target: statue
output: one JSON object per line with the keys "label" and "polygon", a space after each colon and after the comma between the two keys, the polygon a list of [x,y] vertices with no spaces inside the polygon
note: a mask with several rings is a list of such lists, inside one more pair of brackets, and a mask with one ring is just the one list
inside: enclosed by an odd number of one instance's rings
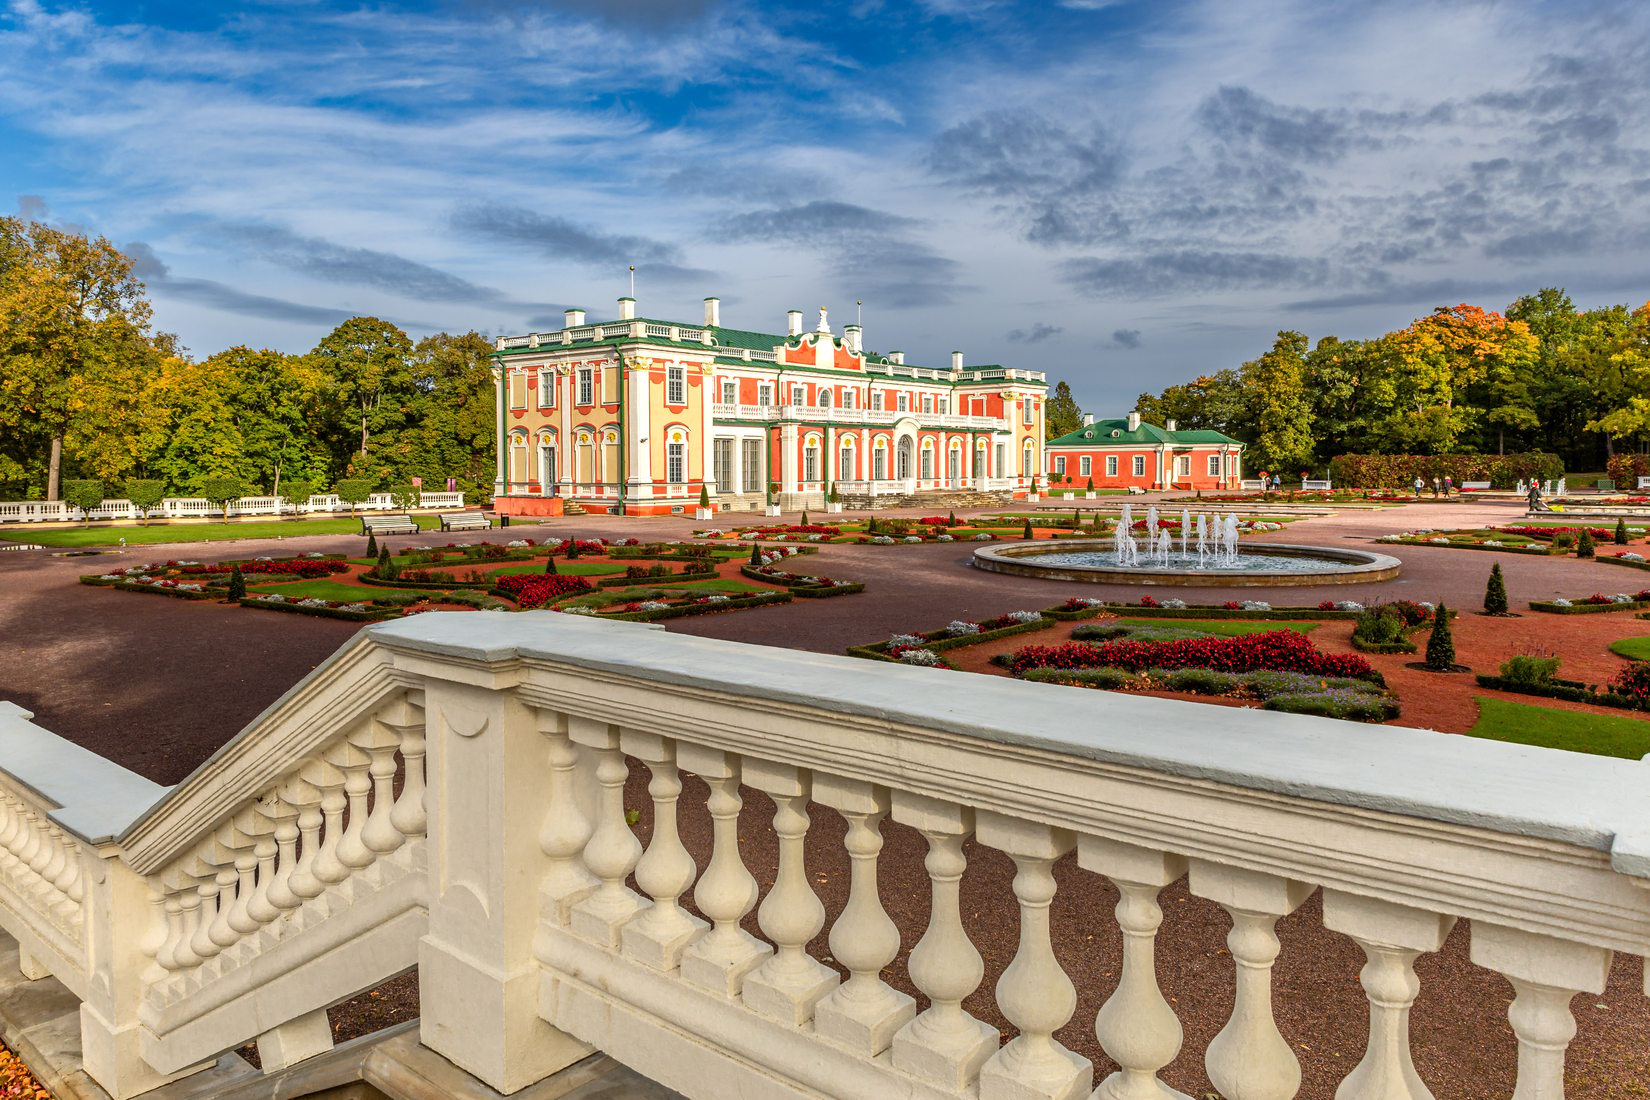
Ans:
{"label": "statue", "polygon": [[827,309],[823,306],[819,308],[819,319],[816,332],[821,333],[829,334],[831,329],[827,319]]}

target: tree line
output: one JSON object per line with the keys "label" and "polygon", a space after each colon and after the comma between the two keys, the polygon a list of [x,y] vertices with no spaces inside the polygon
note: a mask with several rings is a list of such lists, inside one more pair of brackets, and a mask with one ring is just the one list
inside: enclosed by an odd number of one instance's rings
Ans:
{"label": "tree line", "polygon": [[1542,451],[1558,455],[1571,470],[1603,469],[1611,456],[1644,450],[1650,431],[1650,302],[1634,310],[1622,304],[1580,311],[1561,288],[1547,288],[1520,298],[1500,314],[1467,304],[1440,308],[1400,330],[1364,341],[1322,337],[1314,344],[1300,331],[1280,331],[1271,349],[1253,360],[1138,399],[1137,407],[1147,421],[1218,430],[1249,444],[1244,466],[1252,470],[1323,470],[1338,454],[1505,454]]}
{"label": "tree line", "polygon": [[280,495],[297,500],[347,481],[388,489],[421,477],[426,488],[442,488],[449,477],[471,494],[490,492],[494,466],[494,395],[488,339],[476,333],[438,333],[415,342],[391,322],[371,317],[350,317],[302,355],[238,346],[196,361],[173,335],[153,330],[151,307],[127,257],[104,238],[92,238],[16,218],[0,218],[0,499],[60,499],[67,480],[98,480],[111,498],[130,482],[160,483],[168,495],[200,496],[237,486],[241,495]]}

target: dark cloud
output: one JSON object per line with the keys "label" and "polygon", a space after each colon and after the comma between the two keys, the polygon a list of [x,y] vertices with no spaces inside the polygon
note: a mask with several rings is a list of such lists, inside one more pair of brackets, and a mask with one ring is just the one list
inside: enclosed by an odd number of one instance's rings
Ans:
{"label": "dark cloud", "polygon": [[1141,330],[1135,329],[1127,329],[1121,328],[1113,331],[1111,337],[1112,343],[1116,346],[1128,349],[1136,349],[1142,346]]}
{"label": "dark cloud", "polygon": [[1196,112],[1197,121],[1217,140],[1230,145],[1249,143],[1263,153],[1290,161],[1326,163],[1339,159],[1352,145],[1352,136],[1345,121],[1329,110],[1281,106],[1243,87],[1222,86],[1217,92],[1205,99]]}
{"label": "dark cloud", "polygon": [[264,260],[322,281],[378,289],[414,299],[471,303],[498,302],[504,297],[501,293],[396,254],[346,246],[317,238],[305,237],[279,227],[244,224],[215,223],[210,231],[214,239],[234,244]]}
{"label": "dark cloud", "polygon": [[763,240],[788,240],[802,236],[815,237],[897,232],[916,224],[912,219],[847,203],[830,201],[814,201],[801,205],[775,209],[751,211],[725,219],[720,228],[723,235],[735,241]]}
{"label": "dark cloud", "polygon": [[145,242],[133,242],[122,249],[133,260],[133,274],[160,297],[180,299],[221,311],[274,321],[334,326],[353,316],[352,312],[291,302],[286,300],[246,293],[214,280],[175,277]]}
{"label": "dark cloud", "polygon": [[1107,259],[1084,257],[1067,261],[1060,266],[1064,277],[1081,291],[1092,295],[1117,294],[1141,296],[1170,293],[1300,285],[1321,282],[1327,273],[1327,263],[1280,253],[1228,252],[1188,249],[1152,252],[1138,257]]}
{"label": "dark cloud", "polygon": [[1007,339],[1012,342],[1033,344],[1042,342],[1063,332],[1063,328],[1043,322],[1036,322],[1028,329],[1019,329],[1011,330],[1007,335]]}
{"label": "dark cloud", "polygon": [[549,259],[566,260],[588,266],[619,269],[635,263],[639,273],[674,281],[711,278],[713,273],[680,265],[676,246],[638,236],[605,233],[553,215],[545,215],[523,208],[490,203],[462,207],[453,216],[453,227],[460,232],[534,252]]}
{"label": "dark cloud", "polygon": [[1410,306],[1428,306],[1443,302],[1461,302],[1476,299],[1517,293],[1518,283],[1444,279],[1384,284],[1373,289],[1317,297],[1282,303],[1283,310],[1322,311],[1373,306],[1405,305]]}

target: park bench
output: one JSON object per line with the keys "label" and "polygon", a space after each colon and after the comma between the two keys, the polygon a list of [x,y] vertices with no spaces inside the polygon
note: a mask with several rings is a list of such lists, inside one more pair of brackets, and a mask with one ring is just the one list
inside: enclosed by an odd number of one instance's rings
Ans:
{"label": "park bench", "polygon": [[1460,487],[1462,491],[1485,491],[1491,489],[1491,481],[1463,481]]}
{"label": "park bench", "polygon": [[441,531],[480,530],[490,529],[492,525],[491,520],[483,513],[477,512],[467,513],[441,513],[440,517]]}
{"label": "park bench", "polygon": [[420,528],[410,515],[392,515],[362,516],[362,535],[379,536],[393,534],[417,534]]}

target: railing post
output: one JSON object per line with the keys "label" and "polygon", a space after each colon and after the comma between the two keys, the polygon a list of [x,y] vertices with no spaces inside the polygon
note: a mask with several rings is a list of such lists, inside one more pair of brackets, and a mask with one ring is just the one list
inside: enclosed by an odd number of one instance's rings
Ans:
{"label": "railing post", "polygon": [[428,783],[429,931],[420,944],[421,1042],[506,1095],[530,1085],[588,1055],[592,1049],[546,1023],[538,1013],[539,968],[531,948],[540,917],[540,887],[552,865],[537,838],[553,773],[535,714],[506,689],[430,680],[425,701]]}
{"label": "railing post", "polygon": [[1513,1100],[1563,1100],[1565,1053],[1577,1027],[1569,1003],[1578,992],[1603,993],[1613,954],[1606,949],[1479,921],[1472,922],[1470,953],[1473,963],[1499,972],[1509,980],[1517,993],[1506,1014],[1518,1039],[1518,1071]]}

